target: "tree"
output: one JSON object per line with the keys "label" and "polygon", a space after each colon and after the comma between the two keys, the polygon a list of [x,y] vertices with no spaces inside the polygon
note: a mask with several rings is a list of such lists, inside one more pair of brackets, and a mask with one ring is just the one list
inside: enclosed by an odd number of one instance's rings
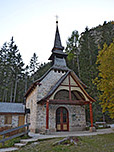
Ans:
{"label": "tree", "polygon": [[87,91],[88,91],[91,96],[96,97],[97,97],[96,89],[94,84],[92,84],[92,80],[97,76],[97,71],[96,67],[97,67],[95,64],[98,52],[98,48],[96,44],[95,45],[94,37],[91,33],[91,32],[86,26],[85,32],[81,34],[79,46],[80,48],[79,61],[80,59],[80,78],[88,87]]}
{"label": "tree", "polygon": [[109,47],[105,42],[103,49],[99,51],[99,55],[98,55],[96,64],[98,65],[99,74],[98,75],[95,79],[94,83],[97,85],[97,89],[100,91],[99,95],[99,99],[102,101],[100,102],[102,109],[103,113],[107,111],[108,111],[111,118],[114,118],[114,42],[109,45]]}
{"label": "tree", "polygon": [[[22,60],[21,55],[19,52],[18,48],[14,41],[13,36],[8,44],[7,41],[0,50],[0,85],[0,100],[3,101],[7,102],[8,101],[13,102],[17,102],[19,98],[21,102],[22,99],[23,97],[24,96],[20,95],[19,88],[20,88],[22,94],[23,90],[23,88],[20,84],[20,80],[21,82],[23,79],[23,74],[24,69],[23,68],[24,64]],[[18,94],[17,92],[18,89]]]}
{"label": "tree", "polygon": [[15,102],[18,98],[19,91],[17,95],[17,91],[18,85],[20,80],[23,79],[23,73],[24,69],[23,68],[24,64],[21,57],[21,54],[20,54],[17,46],[14,42],[14,41],[13,37],[12,37],[10,42],[8,43],[9,47],[7,57],[8,55],[7,59],[8,57],[7,61],[8,59],[9,69],[10,67],[12,77],[11,78],[12,81],[11,82],[13,88],[10,89],[14,91],[13,92],[11,91],[12,100],[11,101]]}
{"label": "tree", "polygon": [[79,50],[78,46],[79,42],[79,36],[78,31],[74,30],[76,31],[73,31],[71,37],[69,37],[67,42],[67,46],[65,50],[68,55],[67,60],[68,58],[68,62],[67,62],[69,67],[75,71],[78,75],[80,78],[80,72],[79,57]]}
{"label": "tree", "polygon": [[25,68],[25,94],[27,90],[28,85],[27,87],[28,82],[27,84],[29,74],[28,69],[29,71],[29,67],[28,64]]}
{"label": "tree", "polygon": [[51,62],[47,62],[49,63],[43,63],[42,65],[42,62],[39,66],[39,67],[34,76],[35,80],[40,78],[41,77],[49,70],[51,66]]}
{"label": "tree", "polygon": [[34,53],[30,61],[30,65],[29,69],[30,67],[30,72],[32,76],[33,82],[34,80],[34,75],[35,73],[38,69],[39,68],[38,57],[36,54],[37,53]]}

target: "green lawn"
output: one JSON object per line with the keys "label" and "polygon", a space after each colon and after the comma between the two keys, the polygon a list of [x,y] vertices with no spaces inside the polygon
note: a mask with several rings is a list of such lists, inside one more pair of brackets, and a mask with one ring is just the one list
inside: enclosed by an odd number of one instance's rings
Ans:
{"label": "green lawn", "polygon": [[46,140],[40,140],[36,145],[32,143],[29,144],[17,151],[18,152],[114,152],[114,133],[112,133],[110,134],[99,135],[93,136],[77,137],[78,138],[77,145],[78,146],[71,144],[66,144],[53,146],[53,143],[56,141],[58,141],[62,139],[63,138],[58,138]]}
{"label": "green lawn", "polygon": [[[22,137],[19,137],[9,140],[5,142],[4,146],[3,147],[1,142],[0,144],[0,148],[12,147],[14,144],[20,142],[21,139],[24,139],[31,138],[26,135]],[[2,139],[2,136],[0,136],[0,139]]]}

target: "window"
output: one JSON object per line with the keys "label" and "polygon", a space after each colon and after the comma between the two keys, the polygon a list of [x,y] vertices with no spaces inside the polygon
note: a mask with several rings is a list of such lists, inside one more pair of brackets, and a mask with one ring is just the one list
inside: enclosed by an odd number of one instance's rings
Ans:
{"label": "window", "polygon": [[60,110],[62,109],[58,109],[57,114],[57,124],[60,123],[60,115],[61,111]]}
{"label": "window", "polygon": [[67,123],[67,110],[63,108],[63,123]]}
{"label": "window", "polygon": [[[61,100],[69,100],[69,91],[67,90],[61,90],[59,91],[55,94],[54,99]],[[85,100],[85,99],[84,95],[80,92],[76,90],[72,91],[71,92],[71,98],[73,101],[76,100]]]}
{"label": "window", "polygon": [[59,91],[55,94],[54,99],[65,100],[69,100],[69,92],[66,90],[61,90]]}
{"label": "window", "polygon": [[72,100],[85,100],[85,99],[82,93],[78,91],[74,90],[76,91],[73,91],[71,92]]}
{"label": "window", "polygon": [[12,115],[5,115],[5,123],[3,124],[12,124]]}

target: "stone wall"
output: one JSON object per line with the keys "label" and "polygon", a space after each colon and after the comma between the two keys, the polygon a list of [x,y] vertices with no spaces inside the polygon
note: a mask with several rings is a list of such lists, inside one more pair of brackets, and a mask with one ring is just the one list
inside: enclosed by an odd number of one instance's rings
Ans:
{"label": "stone wall", "polygon": [[36,126],[36,121],[37,117],[36,119],[37,105],[37,93],[38,85],[30,94],[27,98],[26,103],[26,108],[29,108],[30,110],[30,114],[27,114],[25,119],[26,121],[26,123],[30,123],[30,130],[31,132],[35,132]]}
{"label": "stone wall", "polygon": [[86,126],[85,111],[85,106],[81,106],[71,105],[73,106],[68,106],[69,114],[69,130],[71,131],[80,130],[84,130]]}
{"label": "stone wall", "polygon": [[12,126],[14,127],[18,127],[19,116],[12,116]]}
{"label": "stone wall", "polygon": [[0,115],[0,127],[9,126],[14,127],[12,128],[18,127],[19,117],[19,115],[13,115],[12,113],[12,120],[11,124],[5,124],[5,113],[4,115]]}
{"label": "stone wall", "polygon": [[82,130],[86,127],[85,111],[85,107],[74,105],[50,105],[49,110],[49,126],[50,130],[56,130],[56,110],[60,107],[64,107],[68,110],[69,116],[69,131]]}
{"label": "stone wall", "polygon": [[0,127],[4,126],[4,118],[5,120],[4,116],[5,115],[0,115]]}
{"label": "stone wall", "polygon": [[[64,107],[68,110],[69,116],[69,131],[84,130],[86,126],[85,113],[85,106],[69,105],[56,105],[50,104],[49,107],[49,130],[52,131],[56,131],[56,110],[60,107]],[[37,119],[37,123],[36,128],[37,126],[37,132],[44,131],[46,130],[46,107],[43,105],[38,104]]]}
{"label": "stone wall", "polygon": [[[41,85],[36,87],[32,92],[27,98],[26,105],[27,108],[30,108],[30,121],[31,125],[30,126],[30,130],[33,132],[37,132],[41,130],[45,130],[46,126],[46,107],[45,109],[44,104],[42,107],[39,103],[37,106],[37,102],[47,95],[47,94],[50,90],[58,81],[65,73],[64,71],[64,73],[56,71],[56,72],[53,70],[51,70],[44,78],[40,83],[41,83]],[[33,101],[33,105],[31,108],[31,104]]]}
{"label": "stone wall", "polygon": [[37,109],[37,115],[36,128],[36,132],[41,132],[46,130],[46,105],[44,105],[38,104]]}

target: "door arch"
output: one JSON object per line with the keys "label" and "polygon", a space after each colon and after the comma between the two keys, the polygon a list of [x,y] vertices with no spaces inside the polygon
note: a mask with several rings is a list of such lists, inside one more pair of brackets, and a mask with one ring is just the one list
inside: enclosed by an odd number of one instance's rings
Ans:
{"label": "door arch", "polygon": [[56,111],[56,130],[59,131],[69,131],[69,115],[68,110],[64,107],[59,107]]}

